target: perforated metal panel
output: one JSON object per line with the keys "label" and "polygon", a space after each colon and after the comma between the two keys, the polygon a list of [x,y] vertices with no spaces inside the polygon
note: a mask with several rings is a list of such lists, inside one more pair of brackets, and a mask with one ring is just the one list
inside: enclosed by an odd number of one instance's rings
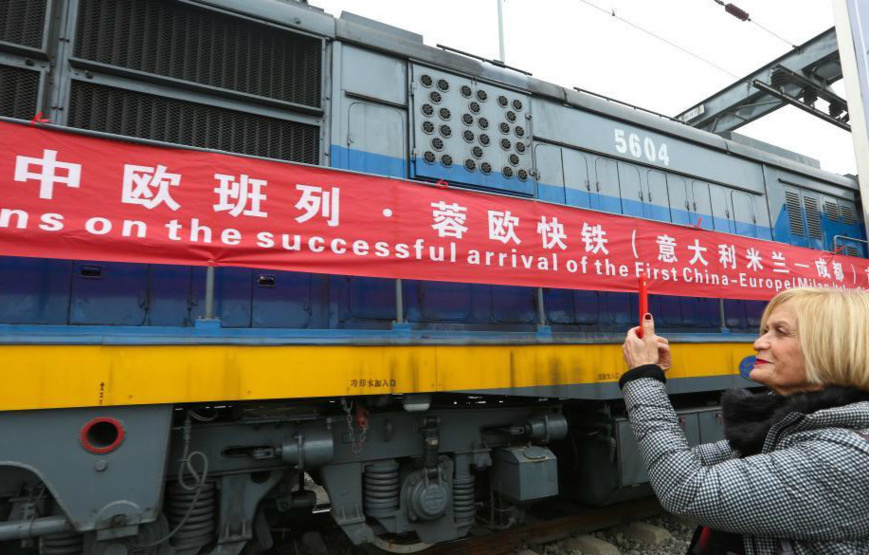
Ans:
{"label": "perforated metal panel", "polygon": [[78,18],[75,51],[76,57],[139,71],[242,92],[258,96],[315,107],[321,104],[322,43],[319,39],[190,6],[184,3],[161,0],[83,0]]}
{"label": "perforated metal panel", "polygon": [[0,5],[0,41],[8,42],[25,46],[41,49],[42,47],[46,13],[47,0],[1,0]]}
{"label": "perforated metal panel", "polygon": [[0,115],[13,118],[30,119],[35,115],[37,108],[40,72],[0,65]]}
{"label": "perforated metal panel", "polygon": [[413,66],[414,95],[411,109],[414,117],[414,145],[418,154],[414,175],[529,193],[534,190],[531,164],[529,123],[526,117],[528,101],[525,95],[421,66]]}
{"label": "perforated metal panel", "polygon": [[73,81],[69,114],[69,126],[129,136],[279,159],[315,164],[319,163],[319,130],[317,126],[265,117],[227,109],[94,84]]}

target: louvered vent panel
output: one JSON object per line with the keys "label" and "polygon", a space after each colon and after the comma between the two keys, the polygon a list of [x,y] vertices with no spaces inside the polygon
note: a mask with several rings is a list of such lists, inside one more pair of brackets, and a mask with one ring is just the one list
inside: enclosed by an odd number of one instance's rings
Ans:
{"label": "louvered vent panel", "polygon": [[70,126],[122,135],[312,164],[319,163],[319,130],[317,126],[249,114],[237,111],[82,82],[73,81],[69,121]]}
{"label": "louvered vent panel", "polygon": [[8,117],[23,119],[31,119],[36,115],[40,72],[0,65],[0,115]]}
{"label": "louvered vent panel", "polygon": [[805,236],[805,232],[801,212],[799,194],[793,191],[785,191],[786,205],[791,233],[795,235]]}
{"label": "louvered vent panel", "polygon": [[321,40],[193,7],[184,3],[161,0],[83,0],[77,24],[78,28],[75,55],[81,58],[116,66],[318,108],[321,103]]}
{"label": "louvered vent panel", "polygon": [[860,251],[861,250],[856,247],[851,246],[847,246],[845,250],[845,254],[848,256],[859,257],[860,255]]}
{"label": "louvered vent panel", "polygon": [[46,15],[47,0],[0,0],[0,41],[4,41],[34,48],[42,49],[43,37]]}
{"label": "louvered vent panel", "polygon": [[822,239],[822,234],[820,213],[818,207],[818,203],[817,198],[806,196],[804,198],[804,203],[806,214],[806,218],[808,230],[808,234],[810,238],[818,239]]}
{"label": "louvered vent panel", "polygon": [[837,204],[835,201],[827,200],[824,204],[825,213],[830,221],[839,221],[839,209]]}
{"label": "louvered vent panel", "polygon": [[841,205],[840,208],[841,219],[844,224],[849,225],[853,225],[856,221],[853,209],[849,206],[845,205]]}

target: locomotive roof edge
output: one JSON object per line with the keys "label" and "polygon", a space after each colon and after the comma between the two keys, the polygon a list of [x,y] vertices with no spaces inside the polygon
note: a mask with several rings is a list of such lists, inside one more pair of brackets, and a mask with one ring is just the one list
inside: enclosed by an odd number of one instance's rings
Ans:
{"label": "locomotive roof edge", "polygon": [[654,130],[667,135],[694,142],[728,154],[774,166],[835,184],[854,191],[858,190],[857,179],[815,167],[800,160],[807,158],[772,145],[778,152],[764,150],[762,141],[752,141],[748,144],[700,130],[662,115],[593,93],[569,88],[541,80],[525,74],[424,44],[423,36],[345,11],[337,18],[319,8],[293,1],[283,0],[179,0],[192,4],[264,20],[294,30],[317,35],[325,39],[351,44],[509,88],[536,96],[558,101],[570,106]]}

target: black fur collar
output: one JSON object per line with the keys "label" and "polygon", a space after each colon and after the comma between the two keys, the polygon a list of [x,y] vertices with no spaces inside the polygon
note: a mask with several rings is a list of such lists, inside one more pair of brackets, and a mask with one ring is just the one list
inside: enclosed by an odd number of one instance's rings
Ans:
{"label": "black fur collar", "polygon": [[731,447],[743,457],[760,453],[767,435],[771,427],[791,413],[811,414],[819,410],[842,406],[862,401],[869,400],[869,393],[855,388],[840,386],[830,386],[822,390],[799,393],[786,396],[772,394],[768,392],[755,394],[743,389],[731,390],[724,393],[721,400],[725,436]]}

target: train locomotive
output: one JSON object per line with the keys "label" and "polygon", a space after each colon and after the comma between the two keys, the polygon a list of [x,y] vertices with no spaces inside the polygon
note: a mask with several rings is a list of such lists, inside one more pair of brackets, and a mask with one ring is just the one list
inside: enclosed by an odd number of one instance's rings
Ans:
{"label": "train locomotive", "polygon": [[[408,552],[465,536],[474,525],[502,529],[521,521],[528,504],[560,494],[597,506],[650,493],[617,388],[624,330],[636,321],[637,296],[626,293],[373,278],[229,267],[215,268],[5,256],[0,259],[0,358],[5,392],[0,397],[0,551],[25,554],[223,554],[264,551],[275,545],[276,530],[303,521],[327,499],[332,518],[355,544],[372,544],[385,551]],[[305,3],[276,0],[8,0],[0,6],[0,117],[21,123],[39,116],[74,133],[315,165],[532,199],[866,257],[866,244],[856,178],[822,171],[816,161],[736,135],[724,138],[604,97],[540,81],[527,73],[446,48],[425,46],[421,36],[349,13],[337,18]],[[655,295],[650,302],[658,327],[678,346],[669,384],[687,435],[695,443],[722,438],[717,399],[721,390],[751,385],[738,374],[756,332],[763,302]]]}

